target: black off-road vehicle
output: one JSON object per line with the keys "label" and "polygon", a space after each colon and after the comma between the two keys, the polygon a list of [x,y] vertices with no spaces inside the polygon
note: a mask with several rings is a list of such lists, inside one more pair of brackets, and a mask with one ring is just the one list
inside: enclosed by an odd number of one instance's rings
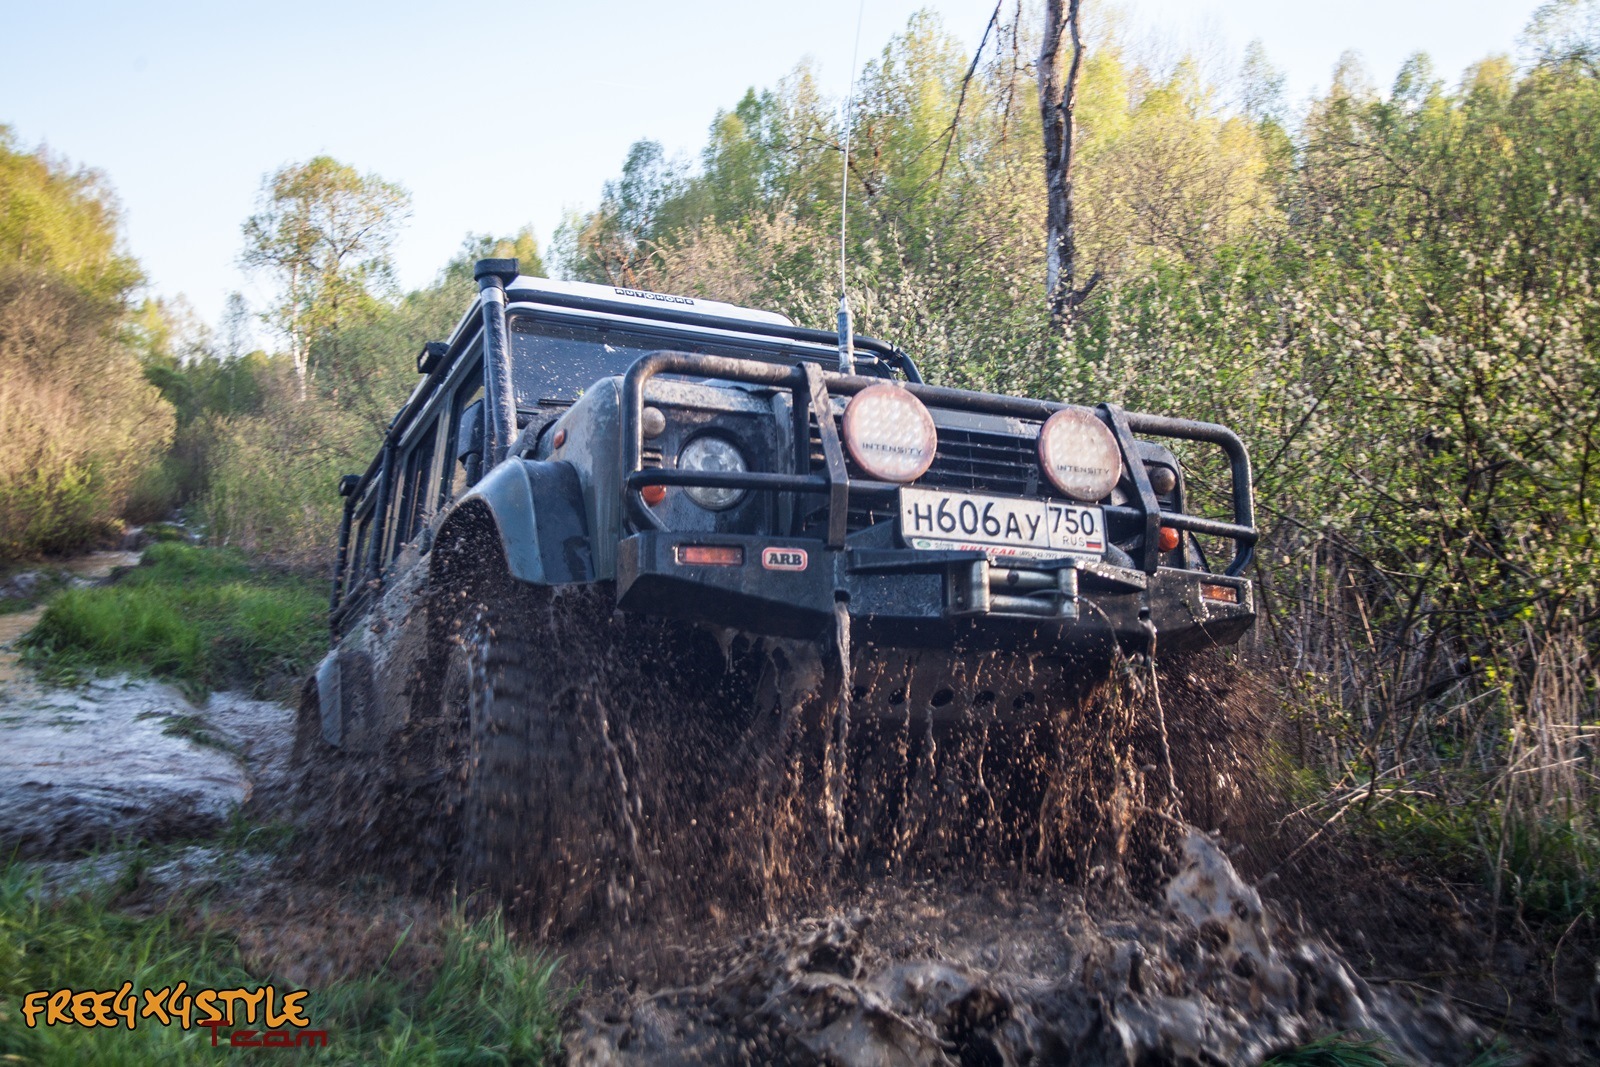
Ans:
{"label": "black off-road vehicle", "polygon": [[[422,346],[417,385],[367,472],[340,481],[345,503],[331,613],[334,646],[308,689],[304,731],[331,760],[365,755],[389,784],[364,795],[362,827],[409,812],[437,830],[426,843],[457,882],[512,898],[626,897],[644,854],[668,849],[698,821],[687,798],[653,791],[643,768],[654,757],[665,781],[690,762],[733,777],[737,754],[780,739],[793,709],[818,700],[848,703],[851,719],[825,729],[824,747],[871,735],[870,722],[903,721],[898,758],[951,724],[981,727],[992,742],[1047,703],[1048,687],[1101,669],[1115,653],[1233,644],[1253,623],[1252,584],[1243,576],[1255,541],[1247,453],[1233,432],[1209,423],[925,385],[908,355],[885,342],[855,336],[853,373],[841,373],[838,338],[771,314],[698,299],[520,276],[514,259],[478,262],[479,295],[447,340]],[[1185,470],[1161,439],[1219,448],[1225,519],[1192,514]],[[836,843],[861,837],[849,827],[912,801],[853,806],[823,774],[813,781]],[[723,825],[720,847],[762,849]]]}

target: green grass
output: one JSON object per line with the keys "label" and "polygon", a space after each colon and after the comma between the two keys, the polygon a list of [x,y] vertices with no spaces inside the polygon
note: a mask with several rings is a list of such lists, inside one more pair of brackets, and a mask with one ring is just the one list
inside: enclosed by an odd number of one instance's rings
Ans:
{"label": "green grass", "polygon": [[1500,802],[1451,803],[1414,799],[1405,804],[1386,805],[1354,820],[1351,827],[1373,835],[1398,856],[1422,860],[1440,871],[1477,880],[1491,889],[1498,884],[1502,900],[1515,906],[1526,920],[1566,924],[1581,916],[1600,917],[1600,812],[1575,811],[1565,819],[1513,811],[1507,817]]}
{"label": "green grass", "polygon": [[321,582],[253,567],[237,552],[160,541],[147,549],[143,563],[109,586],[65,591],[50,604],[37,627],[21,641],[25,658],[47,676],[64,679],[95,671],[127,671],[175,681],[193,696],[224,688],[248,688],[260,695],[281,695],[305,673],[325,648],[325,588]]}
{"label": "green grass", "polygon": [[143,525],[142,529],[145,537],[149,542],[156,543],[176,542],[186,544],[190,542],[190,532],[183,526],[168,522],[154,522]]}
{"label": "green grass", "polygon": [[[134,1030],[65,1025],[26,1027],[22,1013],[24,995],[40,989],[107,990],[130,981],[136,991],[187,983],[190,989],[256,988],[273,980],[248,970],[232,937],[194,922],[194,909],[180,906],[151,917],[127,915],[116,907],[117,894],[137,882],[137,853],[129,876],[49,902],[41,897],[39,876],[14,863],[0,869],[0,1062],[189,1065],[210,1065],[238,1050],[211,1048],[209,1029],[158,1026],[142,1018]],[[311,1028],[328,1030],[328,1047],[268,1053],[325,1063],[420,1065],[540,1064],[559,1049],[558,1016],[568,995],[551,961],[519,950],[507,937],[497,915],[473,922],[454,917],[444,932],[441,962],[430,974],[398,975],[387,970],[312,991],[304,1004]]]}
{"label": "green grass", "polygon": [[196,745],[210,747],[237,756],[241,755],[240,749],[220,738],[212,732],[206,720],[201,716],[189,714],[160,716],[165,719],[162,730],[163,734],[186,739]]}
{"label": "green grass", "polygon": [[[1390,1055],[1381,1041],[1355,1033],[1339,1033],[1316,1039],[1288,1052],[1279,1054],[1264,1061],[1261,1067],[1397,1067],[1406,1062]],[[1521,1060],[1496,1046],[1481,1053],[1462,1067],[1504,1067]]]}
{"label": "green grass", "polygon": [[1382,1045],[1377,1041],[1347,1034],[1336,1034],[1312,1041],[1291,1051],[1274,1056],[1265,1061],[1261,1067],[1394,1067],[1398,1062],[1383,1051]]}

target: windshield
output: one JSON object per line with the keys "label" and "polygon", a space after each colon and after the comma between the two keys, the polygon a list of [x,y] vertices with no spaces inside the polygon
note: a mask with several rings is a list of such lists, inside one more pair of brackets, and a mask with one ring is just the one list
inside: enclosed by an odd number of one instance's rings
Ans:
{"label": "windshield", "polygon": [[[513,376],[517,408],[532,409],[543,403],[569,403],[577,399],[585,389],[601,378],[624,374],[637,359],[650,352],[664,350],[792,363],[805,358],[821,362],[828,369],[833,369],[833,360],[819,359],[820,349],[784,345],[781,341],[741,340],[735,343],[719,343],[687,333],[652,332],[647,329],[624,329],[605,323],[583,324],[549,321],[523,314],[510,318]],[[888,376],[885,368],[863,365],[859,373]]]}

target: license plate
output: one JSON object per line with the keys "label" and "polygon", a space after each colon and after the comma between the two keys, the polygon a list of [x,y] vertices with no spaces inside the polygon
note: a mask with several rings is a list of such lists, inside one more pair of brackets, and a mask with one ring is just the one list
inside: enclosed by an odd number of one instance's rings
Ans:
{"label": "license plate", "polygon": [[1102,509],[1055,502],[903,487],[899,496],[901,535],[907,545],[918,550],[982,550],[995,557],[1042,559],[1072,554],[1102,556],[1106,547]]}

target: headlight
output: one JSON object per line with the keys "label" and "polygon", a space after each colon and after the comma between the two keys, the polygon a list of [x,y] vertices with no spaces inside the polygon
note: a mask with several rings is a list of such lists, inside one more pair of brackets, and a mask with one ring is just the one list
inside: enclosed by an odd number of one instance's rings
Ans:
{"label": "headlight", "polygon": [[[744,472],[748,469],[744,457],[732,443],[719,436],[704,434],[693,439],[682,449],[677,462],[678,469],[711,472]],[[746,495],[746,490],[737,488],[688,486],[684,490],[695,503],[708,510],[724,510],[737,504]]]}
{"label": "headlight", "polygon": [[925,473],[933,461],[937,445],[936,429],[931,415],[923,403],[905,389],[890,384],[874,384],[855,395],[848,404],[843,418],[842,437],[852,459],[868,474],[883,481],[910,483]]}
{"label": "headlight", "polygon": [[1040,462],[1049,480],[1063,493],[1077,500],[1088,501],[1100,500],[1110,493],[1121,477],[1122,461],[1116,439],[1106,425],[1088,411],[1080,409],[1063,409],[1053,414],[1043,425],[1038,441]]}

